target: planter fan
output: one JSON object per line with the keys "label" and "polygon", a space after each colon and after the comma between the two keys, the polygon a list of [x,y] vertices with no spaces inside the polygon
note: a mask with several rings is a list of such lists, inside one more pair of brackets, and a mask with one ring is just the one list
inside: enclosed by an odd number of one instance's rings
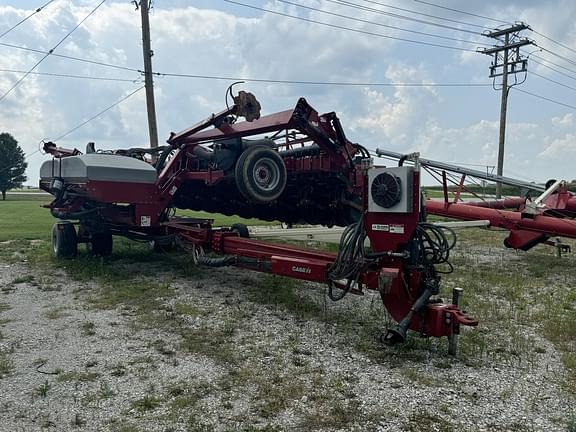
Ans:
{"label": "planter fan", "polygon": [[383,208],[389,208],[393,207],[401,201],[401,188],[400,179],[392,174],[385,172],[379,174],[373,179],[370,190],[374,203]]}

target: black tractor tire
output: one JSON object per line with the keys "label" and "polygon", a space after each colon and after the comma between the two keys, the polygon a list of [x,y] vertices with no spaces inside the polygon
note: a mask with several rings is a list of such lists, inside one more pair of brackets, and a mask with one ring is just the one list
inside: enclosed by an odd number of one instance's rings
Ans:
{"label": "black tractor tire", "polygon": [[556,179],[549,179],[545,184],[545,189],[547,189],[551,187],[556,181]]}
{"label": "black tractor tire", "polygon": [[254,146],[244,151],[240,156],[236,164],[235,173],[235,181],[240,192],[249,202],[259,204],[264,203],[268,203],[277,199],[283,193],[287,180],[287,174],[285,165],[283,159],[275,150],[262,146]]}
{"label": "black tractor tire", "polygon": [[108,256],[112,254],[113,246],[113,237],[111,233],[107,232],[97,232],[92,234],[87,244],[88,251],[93,255],[98,256]]}
{"label": "black tractor tire", "polygon": [[75,227],[71,222],[64,221],[55,223],[52,229],[52,251],[57,258],[74,258],[77,254],[77,247],[78,241]]}
{"label": "black tractor tire", "polygon": [[231,231],[236,232],[238,233],[241,238],[250,238],[250,236],[248,228],[245,224],[239,223],[235,223],[237,224],[233,224],[230,228]]}

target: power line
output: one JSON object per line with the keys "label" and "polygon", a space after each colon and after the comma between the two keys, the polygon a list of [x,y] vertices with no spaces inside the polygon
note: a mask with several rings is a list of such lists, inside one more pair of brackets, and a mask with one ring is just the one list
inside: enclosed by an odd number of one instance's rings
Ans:
{"label": "power line", "polygon": [[[337,13],[303,5],[285,0],[276,0],[279,2],[295,6],[309,10],[329,15],[351,20],[358,22],[365,23],[382,27],[403,31],[416,34],[448,40],[478,45],[479,44],[489,46],[488,44],[484,44],[473,41],[446,36],[425,32],[394,26],[354,17],[344,15]],[[340,4],[342,4],[334,0],[323,0],[325,1]]]}
{"label": "power line", "polygon": [[570,75],[546,64],[532,59],[531,61],[537,64],[553,71],[566,77],[571,79],[576,80],[576,71],[572,71],[571,69],[565,68],[560,65],[559,65],[548,60],[538,56],[532,55],[532,57],[539,59],[540,59],[546,62],[562,68],[570,72],[575,75]]}
{"label": "power line", "polygon": [[[440,5],[430,2],[422,0],[413,0],[413,1],[442,9],[460,13],[497,22],[504,24],[510,24],[509,22],[490,17],[485,16],[472,13],[458,9],[456,9]],[[529,27],[529,30],[551,42],[556,44],[576,54],[576,49],[575,49],[548,36]],[[565,60],[572,64],[576,65],[575,61],[567,58],[544,48],[541,48],[545,51],[549,52],[549,53]],[[361,0],[366,1],[368,0]]]}
{"label": "power line", "polygon": [[35,15],[40,12],[47,6],[55,0],[51,0],[39,7],[33,12],[15,24],[7,30],[0,34],[0,39],[15,29],[29,19]]}
{"label": "power line", "polygon": [[[154,76],[167,77],[178,77],[219,80],[255,82],[286,84],[319,85],[350,86],[375,86],[418,87],[481,87],[488,86],[491,84],[461,83],[391,83],[369,82],[338,82],[316,81],[290,80],[259,79],[253,78],[221,76],[209,75],[154,72]],[[71,60],[83,62],[143,74],[142,70],[134,68],[89,60],[70,56],[59,56]],[[86,77],[64,74],[54,74],[35,72],[31,72],[31,74],[46,75],[52,75],[66,77],[93,79],[102,79],[120,81],[121,79],[104,78],[94,77]],[[2,44],[0,41],[0,45],[6,45],[12,48],[22,49],[34,52],[45,53],[44,51],[7,44]],[[0,69],[0,71],[13,72],[19,73],[25,71],[20,71],[5,69]],[[134,81],[127,78],[125,81]],[[51,55],[58,56],[56,53]]]}
{"label": "power line", "polygon": [[501,23],[502,24],[510,25],[510,22],[477,14],[461,10],[440,5],[430,2],[422,0],[412,0],[418,3],[424,4],[438,8],[471,16]]}
{"label": "power line", "polygon": [[542,49],[542,51],[546,52],[569,63],[576,66],[576,61],[573,60],[559,54],[550,50],[539,45],[537,45],[538,47]]}
{"label": "power line", "polygon": [[547,58],[544,58],[534,54],[531,54],[530,56],[537,59],[544,61],[554,66],[558,67],[567,71],[571,73],[576,74],[576,70],[572,69],[569,68],[559,64],[552,61]]}
{"label": "power line", "polygon": [[106,81],[125,82],[132,82],[134,83],[138,81],[137,79],[127,79],[106,77],[88,76],[83,75],[65,74],[56,73],[40,72],[35,71],[31,72],[21,70],[5,69],[0,69],[0,72],[16,73],[23,74],[29,73],[31,75],[47,76],[60,77],[81,79],[94,80]]}
{"label": "power line", "polygon": [[384,38],[394,40],[429,46],[440,48],[462,51],[472,52],[476,52],[475,50],[427,42],[397,37],[361,30],[334,24],[327,23],[311,19],[288,14],[286,13],[275,11],[231,0],[221,0],[227,3],[234,4],[240,6],[273,14],[303,21],[337,29]]}
{"label": "power line", "polygon": [[21,46],[7,43],[0,42],[0,46],[3,46],[16,49],[37,53],[42,54],[48,54],[54,57],[56,57],[85,63],[112,68],[122,70],[141,73],[142,71],[138,69],[125,66],[116,65],[104,62],[86,59],[72,56],[54,53],[50,53],[50,51],[45,51]]}
{"label": "power line", "polygon": [[574,109],[576,110],[576,106],[568,104],[543,96],[524,90],[520,89],[516,87],[511,87],[516,91],[518,91],[532,96],[541,99],[546,100],[553,103],[569,108]]}
{"label": "power line", "polygon": [[129,98],[144,88],[144,86],[141,86],[127,95],[122,98],[114,103],[78,125],[66,132],[54,139],[54,141],[58,141],[69,135],[78,129],[115,107]]}
{"label": "power line", "polygon": [[[428,25],[456,31],[468,33],[476,35],[481,35],[481,33],[477,31],[473,31],[452,26],[433,22],[421,19],[398,14],[384,11],[383,10],[361,5],[344,0],[324,0],[324,1],[340,5],[344,5],[355,9],[372,12],[383,15]],[[382,3],[365,0],[361,0],[371,4],[375,4],[387,7],[392,7]]]}
{"label": "power line", "polygon": [[322,85],[345,86],[378,87],[376,86],[389,87],[484,87],[491,86],[491,84],[469,83],[388,83],[369,82],[365,83],[359,82],[339,82],[317,81],[285,80],[263,79],[238,77],[205,75],[170,73],[155,72],[154,75],[165,77],[174,77],[219,80],[232,81],[239,81],[265,83],[286,84],[309,85]]}
{"label": "power line", "polygon": [[98,10],[98,8],[107,0],[102,0],[94,9],[75,26],[50,50],[26,73],[7,91],[0,97],[0,102],[9,94],[37,67],[55,50],[81,25],[93,14]]}
{"label": "power line", "polygon": [[566,49],[575,53],[576,53],[576,50],[568,46],[549,37],[539,32],[532,29],[530,29],[531,31],[540,36],[548,40],[549,41],[554,43]]}
{"label": "power line", "polygon": [[564,87],[572,90],[576,91],[576,87],[573,87],[562,83],[552,79],[546,77],[539,74],[535,72],[531,72],[531,75],[534,75],[548,81]]}
{"label": "power line", "polygon": [[[90,118],[64,133],[54,140],[55,141],[62,139],[88,123],[93,120],[120,104],[144,88],[144,86],[142,86],[127,95],[106,108]],[[36,154],[41,152],[42,148],[40,147],[32,153],[25,155],[25,159],[29,159]],[[0,171],[1,173],[13,167],[8,167]]]}
{"label": "power line", "polygon": [[[469,23],[435,15],[429,14],[424,13],[420,11],[416,11],[395,6],[387,4],[372,0],[359,0],[367,3],[377,5],[414,14],[436,19],[460,24],[478,28],[485,29],[485,27],[477,24]],[[345,0],[336,0],[340,3],[347,3],[351,5],[355,4]],[[460,31],[470,32],[470,30],[461,29],[456,27],[449,27],[451,28]],[[360,8],[366,8],[365,6],[357,5]],[[374,10],[386,13],[385,12],[374,8]],[[429,23],[432,25],[436,25],[438,23]],[[401,15],[395,15],[393,16],[401,17]],[[478,32],[472,32],[473,33],[478,34]],[[332,1],[330,0],[324,0],[327,1]]]}

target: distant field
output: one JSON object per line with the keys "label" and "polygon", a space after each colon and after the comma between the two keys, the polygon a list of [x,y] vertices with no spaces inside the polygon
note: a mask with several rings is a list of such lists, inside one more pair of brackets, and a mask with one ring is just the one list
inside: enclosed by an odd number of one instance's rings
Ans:
{"label": "distant field", "polygon": [[[49,210],[40,206],[51,202],[51,197],[24,192],[16,194],[8,194],[6,201],[0,201],[0,241],[26,239],[49,239],[52,226],[56,220],[50,214]],[[182,216],[211,219],[214,219],[214,226],[229,226],[235,223],[243,223],[247,225],[267,225],[271,222],[262,221],[257,219],[245,219],[234,216],[226,216],[218,214],[213,214],[205,212],[178,211],[177,215]]]}
{"label": "distant field", "polygon": [[38,188],[33,188],[27,189],[27,188],[25,189],[13,189],[9,192],[16,193],[34,193],[43,192]]}
{"label": "distant field", "polygon": [[51,227],[54,222],[54,218],[50,215],[49,211],[41,206],[50,202],[50,197],[24,193],[16,195],[11,194],[7,195],[6,201],[0,201],[0,241],[19,239],[45,239],[49,238]]}

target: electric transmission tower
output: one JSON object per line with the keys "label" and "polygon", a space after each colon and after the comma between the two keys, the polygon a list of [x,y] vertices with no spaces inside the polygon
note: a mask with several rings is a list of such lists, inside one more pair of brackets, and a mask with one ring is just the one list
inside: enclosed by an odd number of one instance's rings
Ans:
{"label": "electric transmission tower", "polygon": [[[525,38],[521,40],[520,35],[522,31],[530,28],[526,23],[516,23],[510,27],[485,33],[486,36],[496,39],[500,44],[492,48],[486,48],[479,51],[484,54],[493,56],[493,60],[490,67],[490,76],[493,80],[494,89],[498,91],[498,86],[496,82],[497,78],[501,76],[501,102],[498,157],[497,168],[497,174],[502,177],[503,173],[504,152],[508,96],[510,88],[525,81],[527,72],[528,59],[522,56],[520,52],[520,48],[527,45],[533,44],[533,42]],[[501,198],[502,192],[502,183],[496,183],[496,198]],[[520,73],[524,73],[523,79],[519,82],[516,75]],[[514,82],[510,84],[509,75],[514,75]]]}

